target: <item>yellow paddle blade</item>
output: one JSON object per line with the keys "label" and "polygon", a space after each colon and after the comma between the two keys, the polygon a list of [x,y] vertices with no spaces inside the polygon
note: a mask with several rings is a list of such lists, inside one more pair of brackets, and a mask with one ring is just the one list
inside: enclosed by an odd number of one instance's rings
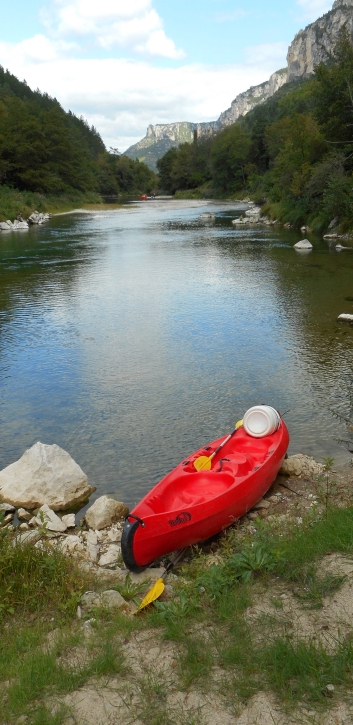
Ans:
{"label": "yellow paddle blade", "polygon": [[211,459],[208,457],[204,456],[200,456],[195,460],[193,464],[195,468],[197,471],[206,470],[211,470]]}
{"label": "yellow paddle blade", "polygon": [[141,610],[160,597],[164,590],[165,586],[163,579],[159,578],[152,587],[141,602],[138,608],[133,614],[137,614]]}
{"label": "yellow paddle blade", "polygon": [[237,429],[243,426],[243,420],[244,419],[240,420],[236,423],[235,428]]}

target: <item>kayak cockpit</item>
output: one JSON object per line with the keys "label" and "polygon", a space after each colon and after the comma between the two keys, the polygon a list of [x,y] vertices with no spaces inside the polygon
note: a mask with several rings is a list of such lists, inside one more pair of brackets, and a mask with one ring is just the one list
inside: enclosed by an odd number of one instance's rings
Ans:
{"label": "kayak cockpit", "polygon": [[250,455],[245,455],[241,453],[237,453],[228,455],[216,462],[211,471],[206,470],[196,471],[192,461],[187,461],[185,465],[178,467],[178,474],[174,471],[163,480],[140,505],[141,515],[157,514],[182,508],[194,506],[207,502],[221,495],[239,483],[254,470],[256,463],[255,459]]}

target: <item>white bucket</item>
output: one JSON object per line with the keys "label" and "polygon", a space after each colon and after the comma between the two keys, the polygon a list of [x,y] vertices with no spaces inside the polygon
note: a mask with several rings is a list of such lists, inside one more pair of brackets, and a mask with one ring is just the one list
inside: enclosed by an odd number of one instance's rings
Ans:
{"label": "white bucket", "polygon": [[273,407],[262,405],[251,407],[245,414],[243,421],[244,428],[248,435],[257,438],[261,438],[272,434],[279,428],[281,420],[277,411]]}

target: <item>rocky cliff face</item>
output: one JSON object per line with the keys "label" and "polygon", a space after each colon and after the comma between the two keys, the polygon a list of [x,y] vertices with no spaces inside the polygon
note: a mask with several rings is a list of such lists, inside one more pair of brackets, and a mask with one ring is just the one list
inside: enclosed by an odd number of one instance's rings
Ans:
{"label": "rocky cliff face", "polygon": [[274,73],[267,82],[255,87],[252,87],[247,91],[238,95],[233,101],[230,108],[223,112],[218,119],[218,124],[222,127],[233,124],[238,118],[246,114],[256,106],[264,102],[274,94],[287,80],[287,69],[283,69]]}
{"label": "rocky cliff face", "polygon": [[322,62],[326,62],[336,43],[341,29],[346,26],[353,40],[353,0],[336,0],[331,10],[316,21],[297,34],[289,48],[287,58],[287,68],[274,73],[268,81],[245,92],[238,95],[232,103],[230,108],[222,113],[217,121],[206,123],[191,123],[185,122],[169,124],[150,125],[147,130],[146,137],[125,152],[128,157],[141,159],[156,171],[156,162],[169,148],[176,147],[181,143],[193,141],[195,129],[199,137],[212,134],[233,123],[240,117],[245,115],[256,106],[263,103],[276,93],[282,85],[288,81],[293,81],[312,75],[316,65]]}
{"label": "rocky cliff face", "polygon": [[308,26],[297,34],[289,48],[287,57],[288,69],[288,80],[292,81],[302,77],[307,77],[313,74],[316,65],[327,61],[337,41],[340,31],[345,25],[353,39],[353,0],[336,0],[331,10],[316,21]]}

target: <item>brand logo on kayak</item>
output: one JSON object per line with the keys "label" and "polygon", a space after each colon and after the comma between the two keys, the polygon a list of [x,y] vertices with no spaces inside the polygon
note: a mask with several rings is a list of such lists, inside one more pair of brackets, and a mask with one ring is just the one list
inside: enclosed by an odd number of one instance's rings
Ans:
{"label": "brand logo on kayak", "polygon": [[188,512],[182,512],[177,516],[175,520],[171,520],[170,519],[169,524],[173,527],[183,524],[188,523],[192,518],[191,514]]}

